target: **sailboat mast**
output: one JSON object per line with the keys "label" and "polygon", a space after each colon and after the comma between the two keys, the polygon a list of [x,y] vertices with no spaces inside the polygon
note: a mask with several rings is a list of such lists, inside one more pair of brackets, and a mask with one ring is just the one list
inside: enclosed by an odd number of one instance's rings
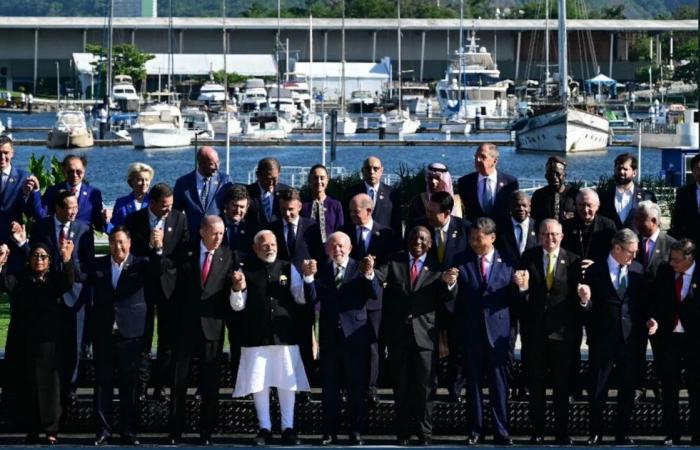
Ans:
{"label": "sailboat mast", "polygon": [[313,18],[311,14],[309,17],[309,55],[310,53],[309,62],[309,68],[308,83],[310,98],[309,109],[311,113],[315,113],[315,106],[313,88],[313,59],[314,55],[313,48]]}
{"label": "sailboat mast", "polygon": [[[464,54],[463,41],[463,28],[464,4],[463,0],[460,0],[460,22],[459,43],[458,60],[459,66],[459,70],[458,74],[459,78],[457,86],[458,88],[458,116],[462,114],[462,98],[463,94],[462,90],[463,76],[463,68],[465,61],[463,61]],[[466,88],[463,95],[466,97]],[[466,114],[463,115],[466,117]]]}
{"label": "sailboat mast", "polygon": [[227,60],[228,44],[226,22],[226,0],[222,0],[222,19],[223,41],[223,61],[224,83],[225,90],[224,103],[224,112],[228,111],[228,94],[229,90],[227,68]]}
{"label": "sailboat mast", "polygon": [[173,90],[173,81],[174,61],[172,43],[173,35],[172,37],[173,23],[173,13],[172,0],[169,0],[169,10],[168,33],[168,77],[169,103],[174,93]]}
{"label": "sailboat mast", "polygon": [[109,0],[108,23],[108,56],[106,72],[106,97],[108,100],[108,108],[111,103],[112,95],[112,82],[113,74],[112,76],[113,53],[113,0]]}
{"label": "sailboat mast", "polygon": [[560,78],[560,97],[563,105],[567,105],[568,95],[568,70],[567,61],[568,57],[567,44],[567,35],[566,0],[558,0],[558,15],[559,19],[558,40],[559,55],[558,59]]}
{"label": "sailboat mast", "polygon": [[550,76],[550,69],[549,65],[550,61],[550,40],[549,21],[549,0],[546,0],[545,3],[545,85]]}
{"label": "sailboat mast", "polygon": [[397,0],[397,29],[398,63],[398,101],[399,117],[402,117],[402,84],[401,45],[401,1]]}
{"label": "sailboat mast", "polygon": [[341,116],[344,121],[346,112],[345,109],[345,0],[343,0],[341,8],[342,9],[341,32],[341,98],[340,100]]}

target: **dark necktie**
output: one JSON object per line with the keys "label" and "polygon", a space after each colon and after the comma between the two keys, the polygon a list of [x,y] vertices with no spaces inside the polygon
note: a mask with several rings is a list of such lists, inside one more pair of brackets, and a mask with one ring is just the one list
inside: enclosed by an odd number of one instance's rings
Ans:
{"label": "dark necktie", "polygon": [[644,252],[643,259],[643,263],[645,270],[647,269],[650,261],[651,256],[650,254],[651,244],[650,246],[651,240],[648,238],[644,238],[643,241]]}
{"label": "dark necktie", "polygon": [[208,205],[209,187],[210,178],[204,178],[201,192],[200,197],[200,201],[202,206],[206,209]]}
{"label": "dark necktie", "polygon": [[489,215],[491,212],[493,204],[493,194],[490,181],[488,178],[484,178],[482,199],[483,203],[483,210],[486,215]]}
{"label": "dark necktie", "polygon": [[677,273],[675,281],[675,294],[676,304],[674,317],[673,328],[676,328],[680,322],[680,317],[679,315],[682,298],[683,279],[684,273]]}
{"label": "dark necktie", "polygon": [[288,251],[291,258],[294,254],[295,244],[296,237],[295,239],[294,225],[291,223],[287,223],[287,234],[286,238]]}
{"label": "dark necktie", "polygon": [[61,223],[60,227],[59,240],[59,248],[63,246],[64,243],[67,239],[68,238],[65,225]]}
{"label": "dark necktie", "polygon": [[360,257],[364,257],[366,252],[365,241],[363,237],[363,233],[364,227],[360,226],[358,228],[357,241],[356,245],[358,249]]}
{"label": "dark necktie", "polygon": [[624,267],[623,265],[619,265],[618,277],[617,278],[618,285],[617,292],[620,297],[624,297],[626,291],[627,285],[627,277],[625,276],[623,271]]}
{"label": "dark necktie", "polygon": [[342,286],[344,276],[343,275],[343,268],[339,265],[336,269],[336,273],[334,279],[335,288],[338,289]]}
{"label": "dark necktie", "polygon": [[488,280],[488,272],[486,256],[485,255],[480,257],[480,271],[484,284],[486,284]]}

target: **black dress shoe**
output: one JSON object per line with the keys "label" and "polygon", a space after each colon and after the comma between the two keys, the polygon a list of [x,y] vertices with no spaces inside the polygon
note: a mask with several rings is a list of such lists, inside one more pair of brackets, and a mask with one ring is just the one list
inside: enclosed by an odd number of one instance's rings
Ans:
{"label": "black dress shoe", "polygon": [[338,441],[337,435],[324,434],[322,437],[321,441],[321,445],[324,446],[328,446],[333,445],[333,446],[337,445]]}
{"label": "black dress shoe", "polygon": [[110,438],[105,435],[103,435],[99,437],[98,438],[94,443],[95,446],[106,446],[110,444],[109,439]]}
{"label": "black dress shoe", "polygon": [[379,397],[376,388],[370,388],[367,395],[367,399],[369,403],[375,405],[379,403]]}
{"label": "black dress shoe", "polygon": [[38,434],[34,433],[28,433],[25,437],[23,441],[23,445],[36,445],[40,443],[40,439]]}
{"label": "black dress shoe", "polygon": [[587,441],[587,445],[592,446],[594,446],[602,444],[602,437],[599,435],[591,435]]}
{"label": "black dress shoe", "polygon": [[663,440],[663,445],[667,446],[680,445],[681,445],[681,438],[679,437],[674,437],[668,436]]}
{"label": "black dress shoe", "polygon": [[132,446],[138,446],[140,445],[140,441],[134,436],[124,436],[120,438],[120,443],[121,445]]}
{"label": "black dress shoe", "polygon": [[291,428],[286,428],[282,433],[282,445],[290,446],[294,446],[301,445],[301,441],[298,437],[295,431]]}
{"label": "black dress shoe", "polygon": [[572,438],[568,436],[564,435],[560,436],[555,437],[554,443],[557,445],[562,446],[570,446],[574,445],[574,442]]}
{"label": "black dress shoe", "polygon": [[540,435],[535,435],[530,438],[529,443],[532,445],[542,445],[544,442],[544,437]]}
{"label": "black dress shoe", "polygon": [[254,446],[263,446],[271,444],[272,436],[271,431],[267,429],[260,429],[257,435],[253,438],[253,442],[252,442]]}
{"label": "black dress shoe", "polygon": [[46,445],[51,446],[57,445],[58,444],[57,437],[53,435],[48,435],[46,438]]}
{"label": "black dress shoe", "polygon": [[635,441],[629,437],[627,436],[617,436],[614,441],[615,445],[635,445]]}
{"label": "black dress shoe", "polygon": [[513,445],[513,441],[511,437],[507,436],[496,436],[493,441],[495,445],[502,446],[511,446]]}
{"label": "black dress shoe", "polygon": [[349,445],[354,446],[362,446],[365,444],[359,432],[354,432],[349,434]]}
{"label": "black dress shoe", "polygon": [[466,445],[472,445],[483,444],[485,439],[481,436],[476,435],[472,435],[468,437],[467,438],[465,442]]}

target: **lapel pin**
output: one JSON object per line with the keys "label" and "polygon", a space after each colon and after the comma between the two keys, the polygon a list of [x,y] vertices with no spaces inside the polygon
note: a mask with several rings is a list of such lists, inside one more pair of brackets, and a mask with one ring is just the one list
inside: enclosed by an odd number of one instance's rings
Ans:
{"label": "lapel pin", "polygon": [[384,198],[384,197],[381,193],[379,196],[380,201],[381,200],[385,199]]}
{"label": "lapel pin", "polygon": [[69,235],[71,239],[73,238],[75,233],[72,231],[71,231]]}
{"label": "lapel pin", "polygon": [[578,233],[579,235],[579,232],[576,228],[574,231],[573,229],[573,234],[577,235]]}
{"label": "lapel pin", "polygon": [[530,234],[532,235],[530,236],[535,236],[535,232],[533,231],[532,230]]}
{"label": "lapel pin", "polygon": [[504,185],[503,181],[502,183],[501,181],[499,184],[499,187],[503,187]]}
{"label": "lapel pin", "polygon": [[657,249],[656,248],[655,253],[660,253],[660,251],[661,250]]}
{"label": "lapel pin", "polygon": [[560,264],[565,264],[565,260],[561,259],[563,260],[560,260]]}
{"label": "lapel pin", "polygon": [[693,290],[694,289],[697,287],[695,283],[693,283],[692,286]]}
{"label": "lapel pin", "polygon": [[82,195],[85,196],[87,195],[87,192],[82,192]]}
{"label": "lapel pin", "polygon": [[8,179],[9,184],[10,183],[14,183],[15,181],[15,179],[11,177],[11,178]]}
{"label": "lapel pin", "polygon": [[502,262],[501,258],[497,258],[497,262],[501,263]]}
{"label": "lapel pin", "polygon": [[188,256],[192,256],[193,254],[192,250],[191,252],[190,250],[188,253]]}
{"label": "lapel pin", "polygon": [[379,236],[380,235],[379,231],[375,231],[375,236]]}
{"label": "lapel pin", "polygon": [[458,234],[459,233],[455,230],[454,232],[453,230],[452,237],[455,238],[456,238]]}
{"label": "lapel pin", "polygon": [[168,232],[172,232],[172,227],[168,227]]}
{"label": "lapel pin", "polygon": [[429,270],[427,266],[424,266],[423,269],[423,271],[428,271]]}
{"label": "lapel pin", "polygon": [[240,230],[240,234],[245,234],[245,230],[241,229]]}

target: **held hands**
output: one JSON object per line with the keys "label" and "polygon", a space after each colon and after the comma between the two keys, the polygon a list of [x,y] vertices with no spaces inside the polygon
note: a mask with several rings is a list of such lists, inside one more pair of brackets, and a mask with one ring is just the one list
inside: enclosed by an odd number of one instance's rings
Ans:
{"label": "held hands", "polygon": [[310,276],[314,276],[317,272],[317,264],[316,260],[312,259],[310,260],[303,260],[302,267],[302,275],[305,277]]}
{"label": "held hands", "polygon": [[362,274],[366,276],[371,276],[374,271],[375,257],[372,255],[367,255],[360,261],[360,265],[359,269]]}
{"label": "held hands", "polygon": [[28,196],[31,192],[40,190],[40,184],[38,180],[34,175],[31,175],[26,178],[24,185],[22,187],[22,191],[24,196]]}
{"label": "held hands", "polygon": [[648,331],[648,335],[651,336],[655,334],[658,328],[658,324],[656,320],[654,318],[650,318],[647,322],[646,324]]}
{"label": "held hands", "polygon": [[591,298],[591,291],[590,286],[589,286],[585,284],[581,284],[579,283],[577,287],[577,291],[580,301],[581,305],[586,306],[590,300]]}
{"label": "held hands", "polygon": [[154,228],[151,232],[149,244],[153,249],[159,250],[163,248],[163,238],[164,234],[162,229]]}
{"label": "held hands", "polygon": [[61,257],[63,262],[66,263],[71,260],[73,250],[74,248],[74,244],[72,240],[65,239],[60,249]]}
{"label": "held hands", "polygon": [[20,224],[14,220],[10,225],[10,229],[11,237],[18,243],[23,243],[26,241],[27,237],[25,226]]}
{"label": "held hands", "polygon": [[106,224],[110,223],[112,217],[112,213],[109,209],[105,208],[103,208],[101,212],[103,218]]}
{"label": "held hands", "polygon": [[453,267],[444,271],[442,277],[442,281],[446,283],[449,286],[451,286],[457,282],[458,274],[459,273],[458,269]]}
{"label": "held hands", "polygon": [[526,270],[516,270],[513,275],[513,282],[517,285],[519,289],[524,291],[529,289],[529,272]]}
{"label": "held hands", "polygon": [[237,270],[232,273],[232,289],[234,292],[238,292],[242,291],[246,289],[246,282],[244,274],[241,270]]}
{"label": "held hands", "polygon": [[0,267],[4,266],[7,262],[10,253],[10,249],[9,248],[6,244],[2,244],[1,246],[0,244]]}

